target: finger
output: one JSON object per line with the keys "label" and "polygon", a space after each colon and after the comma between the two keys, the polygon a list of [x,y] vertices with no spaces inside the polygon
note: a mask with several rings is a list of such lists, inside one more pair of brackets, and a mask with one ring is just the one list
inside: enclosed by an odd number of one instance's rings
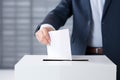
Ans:
{"label": "finger", "polygon": [[39,42],[46,45],[48,44],[48,42],[44,36],[42,32],[43,31],[40,31],[36,32],[36,37]]}
{"label": "finger", "polygon": [[51,31],[47,28],[43,28],[42,32],[44,36],[47,40],[50,44],[50,40],[49,31]]}
{"label": "finger", "polygon": [[40,41],[45,44],[48,45],[49,43],[48,39],[46,37],[43,32],[42,30],[41,33],[42,35],[40,37]]}
{"label": "finger", "polygon": [[36,37],[39,42],[41,42],[40,37],[40,35],[42,35],[40,31],[37,31],[36,33]]}

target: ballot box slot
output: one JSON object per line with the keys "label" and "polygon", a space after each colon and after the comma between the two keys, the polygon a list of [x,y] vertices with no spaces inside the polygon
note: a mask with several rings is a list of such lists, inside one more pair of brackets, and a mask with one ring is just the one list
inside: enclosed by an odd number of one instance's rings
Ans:
{"label": "ballot box slot", "polygon": [[43,61],[90,61],[87,59],[74,59],[70,60],[66,59],[43,59]]}

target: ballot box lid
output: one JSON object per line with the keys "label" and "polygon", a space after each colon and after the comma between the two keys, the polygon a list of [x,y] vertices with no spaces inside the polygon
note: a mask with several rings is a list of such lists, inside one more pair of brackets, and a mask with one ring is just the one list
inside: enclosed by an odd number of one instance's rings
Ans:
{"label": "ballot box lid", "polygon": [[116,66],[107,56],[103,55],[86,55],[88,56],[84,55],[76,56],[72,56],[72,59],[88,59],[88,61],[43,61],[43,59],[47,59],[47,55],[26,55],[20,59],[15,65],[15,66],[19,65],[20,66],[40,66],[47,65],[51,66],[49,65],[54,66],[64,66],[68,65],[66,66],[76,65],[80,65],[81,66],[83,65],[86,66],[84,65],[88,66],[86,65],[93,66],[97,65],[100,66],[98,65],[107,66],[115,66],[116,68]]}

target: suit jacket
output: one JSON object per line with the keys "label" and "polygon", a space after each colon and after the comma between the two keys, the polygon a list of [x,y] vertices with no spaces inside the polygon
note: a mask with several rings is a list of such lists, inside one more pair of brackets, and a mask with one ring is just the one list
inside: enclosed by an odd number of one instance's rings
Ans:
{"label": "suit jacket", "polygon": [[[71,43],[72,53],[74,55],[85,54],[85,52],[88,40],[89,33],[92,25],[93,25],[92,14],[91,10],[90,1],[88,0],[61,0],[61,1],[57,7],[48,14],[42,23],[37,27],[36,32],[40,27],[40,25],[46,23],[53,25],[56,28],[54,29],[58,29],[65,24],[66,20],[72,15],[73,15],[73,31],[71,39]],[[120,65],[120,31],[120,0],[106,0],[103,12],[102,20],[101,25],[102,23],[102,30],[103,46],[104,54],[105,54],[110,58],[117,64]]]}

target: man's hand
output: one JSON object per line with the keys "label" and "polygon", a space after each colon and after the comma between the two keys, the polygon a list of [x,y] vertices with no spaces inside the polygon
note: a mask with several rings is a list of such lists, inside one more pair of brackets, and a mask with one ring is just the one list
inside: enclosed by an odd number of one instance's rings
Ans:
{"label": "man's hand", "polygon": [[37,40],[41,43],[47,45],[49,45],[51,40],[50,39],[49,33],[47,32],[51,31],[55,30],[54,29],[50,27],[43,27],[43,28],[37,31],[35,35],[36,35]]}

